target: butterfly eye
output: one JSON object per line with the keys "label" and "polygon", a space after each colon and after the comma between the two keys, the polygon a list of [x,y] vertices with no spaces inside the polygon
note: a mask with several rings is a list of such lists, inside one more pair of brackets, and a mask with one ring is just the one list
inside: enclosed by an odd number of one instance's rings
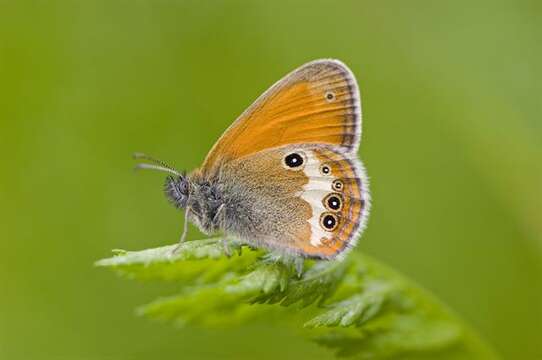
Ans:
{"label": "butterfly eye", "polygon": [[328,213],[324,213],[321,218],[321,226],[327,231],[331,231],[335,230],[338,224],[338,219],[335,214]]}
{"label": "butterfly eye", "polygon": [[321,173],[324,175],[329,175],[331,172],[331,170],[329,166],[327,165],[322,165],[320,168]]}
{"label": "butterfly eye", "polygon": [[329,102],[330,102],[334,101],[336,97],[335,98],[335,93],[331,91],[329,91],[325,93],[325,99]]}
{"label": "butterfly eye", "polygon": [[304,158],[301,154],[297,153],[292,153],[287,155],[284,159],[284,163],[287,168],[298,168],[304,164]]}
{"label": "butterfly eye", "polygon": [[343,187],[344,186],[342,181],[340,180],[335,180],[332,184],[332,189],[339,192],[342,191]]}
{"label": "butterfly eye", "polygon": [[338,194],[329,194],[324,200],[324,206],[330,210],[335,211],[339,211],[342,207],[342,199],[340,195]]}

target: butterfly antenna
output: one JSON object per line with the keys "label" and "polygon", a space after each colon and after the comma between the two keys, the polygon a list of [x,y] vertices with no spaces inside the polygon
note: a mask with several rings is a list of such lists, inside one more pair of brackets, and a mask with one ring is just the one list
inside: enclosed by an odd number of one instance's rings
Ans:
{"label": "butterfly antenna", "polygon": [[167,172],[173,174],[177,176],[182,176],[183,174],[175,169],[171,166],[161,160],[155,158],[145,154],[141,153],[134,153],[133,158],[137,160],[145,160],[150,162],[153,164],[144,163],[140,163],[135,166],[135,169],[147,169],[160,171]]}

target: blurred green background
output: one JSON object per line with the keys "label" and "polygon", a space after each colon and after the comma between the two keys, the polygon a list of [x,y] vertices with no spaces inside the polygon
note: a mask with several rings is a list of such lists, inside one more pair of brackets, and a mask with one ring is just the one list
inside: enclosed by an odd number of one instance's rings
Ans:
{"label": "blurred green background", "polygon": [[[542,107],[542,4],[538,1],[225,1],[138,0],[50,1],[0,0],[0,359],[208,359],[270,359],[331,358],[331,354],[285,329],[257,324],[247,328],[215,330],[177,329],[134,316],[133,308],[162,294],[173,294],[176,288],[118,280],[111,273],[91,267],[95,260],[109,255],[112,248],[139,249],[174,243],[180,234],[182,217],[162,196],[163,175],[148,173],[133,175],[131,152],[145,151],[186,170],[196,168],[219,135],[260,93],[286,73],[305,62],[326,56],[341,59],[350,66],[360,82],[364,112],[361,156],[371,176],[374,205],[369,227],[357,249],[384,261],[430,289],[472,325],[507,359],[542,359]],[[190,239],[202,237],[192,228]]]}

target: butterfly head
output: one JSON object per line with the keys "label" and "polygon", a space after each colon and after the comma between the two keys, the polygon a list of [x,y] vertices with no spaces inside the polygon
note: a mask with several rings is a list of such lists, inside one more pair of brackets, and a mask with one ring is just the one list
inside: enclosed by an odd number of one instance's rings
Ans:
{"label": "butterfly head", "polygon": [[164,192],[167,198],[177,209],[181,209],[186,208],[189,200],[190,194],[190,184],[189,180],[187,176],[183,174],[176,176],[167,176],[164,186]]}
{"label": "butterfly head", "polygon": [[190,181],[186,173],[178,171],[175,168],[160,160],[142,153],[136,153],[132,156],[137,160],[147,161],[136,165],[135,169],[147,169],[165,172],[171,174],[166,179],[164,186],[164,192],[169,201],[178,209],[182,209],[187,207],[190,197]]}

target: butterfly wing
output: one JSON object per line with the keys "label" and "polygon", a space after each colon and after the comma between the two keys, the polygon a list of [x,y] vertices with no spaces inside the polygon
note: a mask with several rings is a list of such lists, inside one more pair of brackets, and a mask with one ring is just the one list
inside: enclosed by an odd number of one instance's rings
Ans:
{"label": "butterfly wing", "polygon": [[308,180],[299,194],[300,198],[307,202],[311,208],[311,216],[308,221],[310,225],[310,231],[304,230],[297,234],[298,240],[302,244],[303,252],[313,257],[324,258],[334,258],[345,254],[347,250],[355,246],[360,234],[365,227],[370,207],[370,197],[368,187],[368,179],[363,166],[356,155],[344,153],[341,148],[325,147],[317,147],[305,150],[307,158],[307,163],[303,170]]}
{"label": "butterfly wing", "polygon": [[292,144],[323,144],[332,145],[346,153],[357,152],[361,131],[361,107],[357,83],[351,71],[342,62],[335,60],[316,60],[300,67],[284,77],[262,95],[232,124],[214,146],[205,159],[202,170],[209,172],[220,164],[267,149]]}
{"label": "butterfly wing", "polygon": [[360,162],[354,155],[345,153],[340,147],[327,145],[290,145],[267,150],[228,162],[221,169],[222,184],[228,205],[227,218],[225,230],[256,246],[307,257],[330,259],[342,256],[346,250],[352,248],[365,224],[369,209],[368,182]]}

